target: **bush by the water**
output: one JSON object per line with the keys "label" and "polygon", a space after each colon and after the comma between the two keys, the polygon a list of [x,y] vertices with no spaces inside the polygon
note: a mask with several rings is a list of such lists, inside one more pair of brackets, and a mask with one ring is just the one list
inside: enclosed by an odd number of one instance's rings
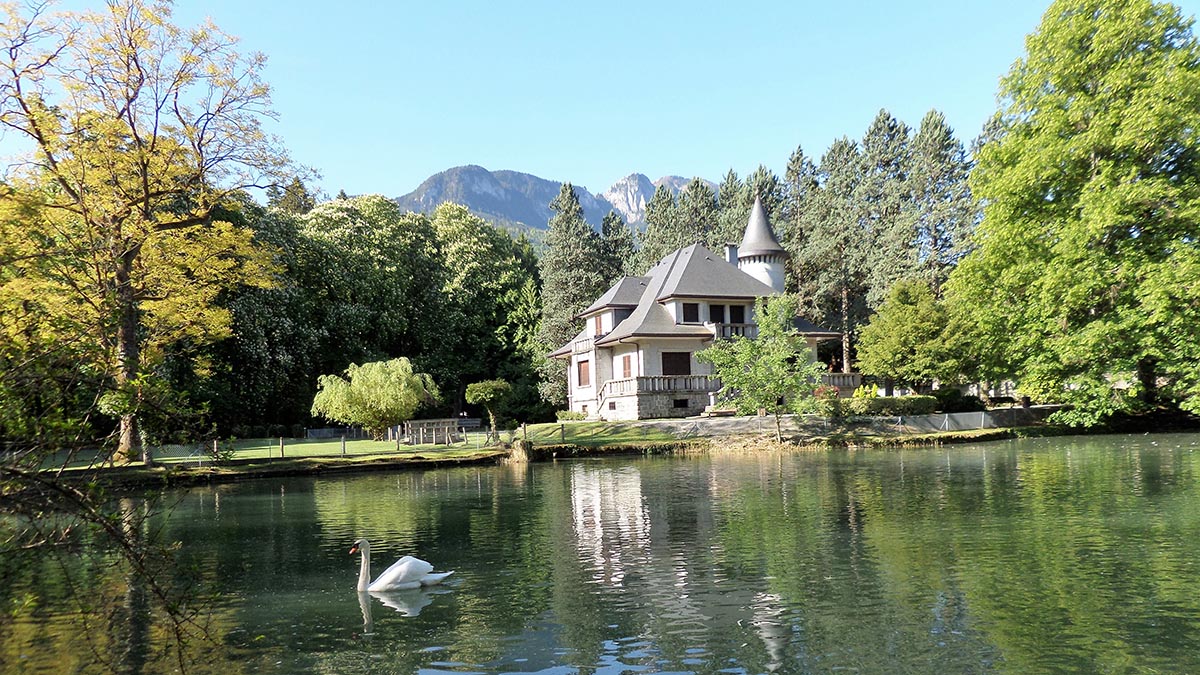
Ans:
{"label": "bush by the water", "polygon": [[964,395],[957,389],[950,387],[944,387],[932,391],[932,396],[938,400],[938,410],[945,413],[978,412],[986,410],[986,406],[980,398],[972,395]]}

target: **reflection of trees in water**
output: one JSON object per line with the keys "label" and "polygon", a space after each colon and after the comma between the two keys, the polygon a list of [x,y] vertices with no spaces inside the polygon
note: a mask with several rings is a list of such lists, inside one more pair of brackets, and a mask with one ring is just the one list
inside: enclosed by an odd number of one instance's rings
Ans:
{"label": "reflection of trees in water", "polygon": [[[173,549],[163,544],[149,523],[158,513],[157,501],[128,497],[110,497],[95,484],[65,482],[52,475],[7,464],[0,505],[6,524],[0,557],[7,562],[0,600],[13,609],[10,621],[0,622],[0,654],[34,653],[50,659],[60,671],[137,673],[188,669],[212,644],[206,618],[206,599],[203,589],[177,567]],[[5,598],[15,587],[23,596]],[[60,607],[75,607],[75,613],[63,614]],[[43,607],[54,607],[53,613],[42,612]],[[9,671],[0,660],[0,671]]]}

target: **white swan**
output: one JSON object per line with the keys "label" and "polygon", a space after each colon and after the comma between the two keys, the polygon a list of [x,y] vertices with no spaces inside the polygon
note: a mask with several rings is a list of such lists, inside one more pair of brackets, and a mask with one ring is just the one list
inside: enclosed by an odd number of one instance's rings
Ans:
{"label": "white swan", "polygon": [[437,584],[455,572],[432,573],[433,565],[427,562],[411,556],[403,556],[377,577],[374,581],[370,581],[370,543],[365,539],[358,539],[353,545],[349,553],[361,552],[361,562],[357,590],[376,592],[412,589]]}

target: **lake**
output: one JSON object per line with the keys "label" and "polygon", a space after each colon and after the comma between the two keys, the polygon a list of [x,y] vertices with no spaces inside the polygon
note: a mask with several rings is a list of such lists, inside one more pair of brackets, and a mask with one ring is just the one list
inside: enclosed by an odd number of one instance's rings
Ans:
{"label": "lake", "polygon": [[[933,449],[627,458],[317,478],[267,479],[166,493],[169,512],[149,518],[145,531],[179,543],[179,581],[217,592],[199,617],[212,638],[188,672],[243,673],[1197,673],[1200,667],[1200,434],[1039,439]],[[30,557],[0,561],[6,585],[0,593],[0,671],[7,673],[175,672],[177,665],[166,650],[171,626],[159,616],[143,617],[144,594],[118,570],[82,556],[75,566]],[[354,592],[360,559],[347,551],[358,536],[371,540],[376,574],[404,553],[456,572],[444,585],[379,598]]]}

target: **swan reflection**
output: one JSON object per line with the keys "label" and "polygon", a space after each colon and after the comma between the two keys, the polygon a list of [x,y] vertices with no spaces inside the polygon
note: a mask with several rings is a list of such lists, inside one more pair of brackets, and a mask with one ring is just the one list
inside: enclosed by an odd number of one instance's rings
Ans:
{"label": "swan reflection", "polygon": [[373,633],[373,627],[372,598],[376,599],[385,607],[405,617],[417,617],[422,610],[433,602],[436,595],[448,593],[448,590],[429,591],[422,587],[417,589],[381,592],[357,592],[364,625],[364,633],[368,634]]}

